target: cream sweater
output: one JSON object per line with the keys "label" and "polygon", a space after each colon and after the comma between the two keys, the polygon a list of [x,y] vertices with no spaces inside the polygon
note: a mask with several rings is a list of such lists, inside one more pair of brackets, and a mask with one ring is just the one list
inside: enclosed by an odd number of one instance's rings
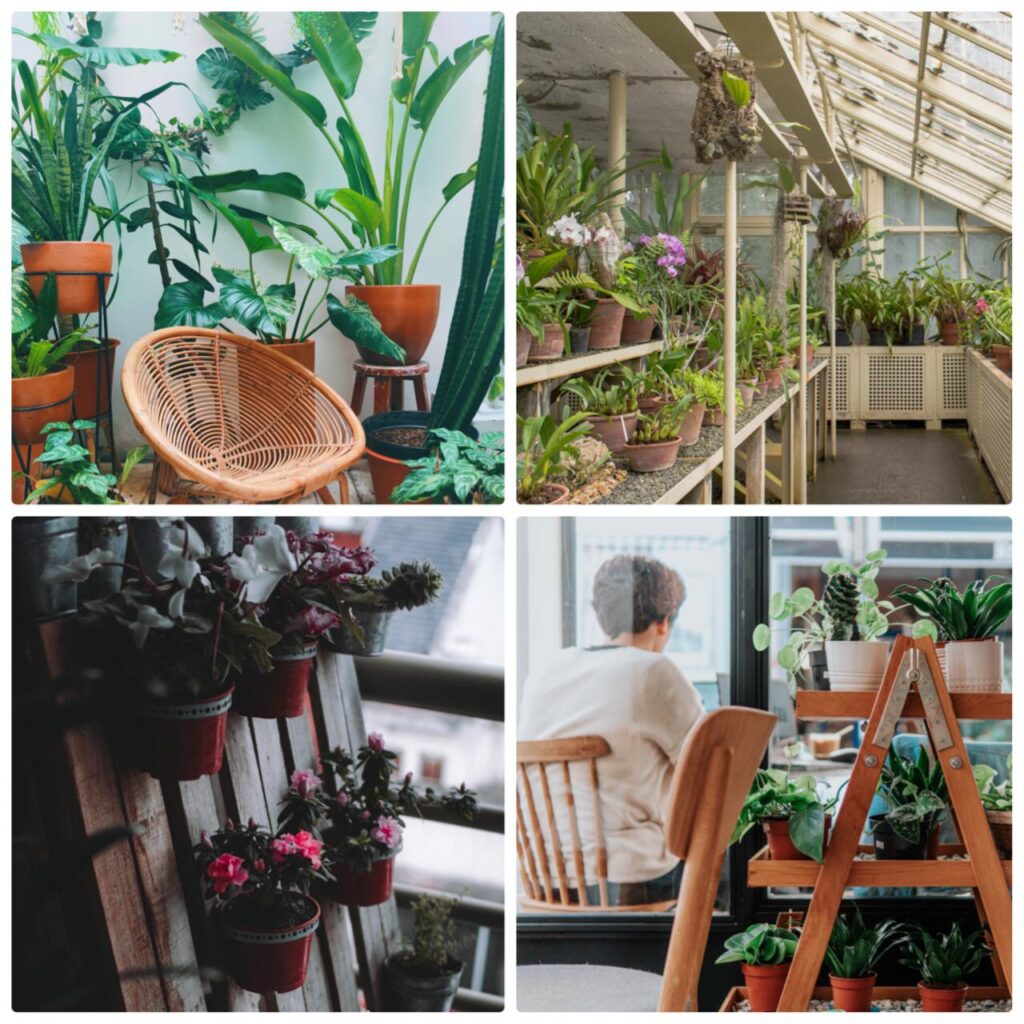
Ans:
{"label": "cream sweater", "polygon": [[[592,649],[566,648],[549,664],[526,678],[518,721],[518,737],[526,741],[597,735],[607,739],[612,753],[597,762],[610,882],[639,883],[656,878],[671,870],[678,860],[666,850],[664,832],[671,775],[687,734],[704,711],[697,691],[668,657],[634,648],[616,646]],[[588,884],[596,884],[593,808],[587,767],[581,763],[573,766],[571,776]],[[557,813],[556,822],[570,880],[574,881],[571,841],[561,768],[548,766],[548,779]],[[549,852],[551,848],[536,767],[531,770],[531,782]]]}

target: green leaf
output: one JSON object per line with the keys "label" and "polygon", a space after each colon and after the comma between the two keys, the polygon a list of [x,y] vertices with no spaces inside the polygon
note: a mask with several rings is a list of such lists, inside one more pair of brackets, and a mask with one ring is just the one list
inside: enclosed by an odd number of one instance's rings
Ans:
{"label": "green leaf", "polygon": [[769,648],[771,640],[771,632],[769,627],[765,624],[758,624],[753,632],[752,641],[755,650],[762,652]]}
{"label": "green leaf", "polygon": [[169,63],[179,59],[182,55],[174,51],[159,49],[149,49],[134,47],[118,47],[84,46],[58,36],[44,33],[31,34],[16,28],[13,33],[31,40],[40,46],[53,51],[58,56],[69,57],[91,66],[99,68],[115,65],[127,67],[152,63]]}
{"label": "green leaf", "polygon": [[334,295],[328,295],[327,300],[328,315],[333,325],[346,337],[358,345],[366,348],[380,355],[384,355],[394,359],[401,364],[405,364],[405,351],[384,334],[364,304],[359,303],[350,296],[342,303]]}
{"label": "green leaf", "polygon": [[455,175],[449,180],[442,190],[442,195],[446,202],[450,202],[456,195],[475,180],[476,174],[476,162],[465,171]]}
{"label": "green leaf", "polygon": [[770,618],[777,620],[786,616],[787,606],[787,602],[785,597],[782,593],[776,592],[771,595],[769,602],[768,613]]}
{"label": "green leaf", "polygon": [[254,169],[247,169],[211,175],[198,175],[188,180],[197,189],[214,194],[226,192],[243,191],[254,191],[282,195],[299,200],[304,199],[306,194],[304,182],[296,175],[289,172],[264,174]]}
{"label": "green leaf", "polygon": [[341,207],[362,227],[368,232],[376,231],[383,218],[383,210],[380,203],[365,195],[351,188],[319,190],[316,195],[316,205],[321,209],[325,208],[332,202]]}
{"label": "green leaf", "polygon": [[751,91],[749,83],[744,79],[734,75],[727,70],[723,69],[722,74],[722,81],[725,88],[732,101],[737,108],[741,109],[749,104],[751,100]]}
{"label": "green leaf", "polygon": [[336,12],[320,11],[316,12],[304,12],[298,16],[301,27],[322,71],[335,94],[342,100],[348,100],[354,95],[363,63],[356,39],[343,15]]}
{"label": "green leaf", "polygon": [[216,266],[213,271],[214,276],[221,285],[219,303],[227,315],[233,318],[251,332],[263,334],[281,336],[295,310],[295,284],[270,286],[262,292],[253,287],[252,282]]}
{"label": "green leaf", "polygon": [[349,272],[361,267],[379,264],[393,258],[399,251],[396,246],[390,245],[336,252],[319,243],[312,244],[301,242],[292,236],[282,224],[272,218],[268,218],[275,235],[284,251],[295,258],[306,273],[315,279],[351,276]]}
{"label": "green leaf", "polygon": [[434,23],[438,15],[434,12],[404,12],[402,16],[402,55],[408,57],[412,57],[427,44]]}
{"label": "green leaf", "polygon": [[153,326],[157,329],[175,326],[186,326],[210,328],[215,327],[228,315],[218,301],[204,306],[204,290],[201,284],[194,282],[184,282],[171,285],[162,292]]}
{"label": "green leaf", "polygon": [[825,808],[815,799],[814,803],[804,808],[794,811],[789,818],[789,834],[794,846],[801,852],[819,862],[823,859]]}
{"label": "green leaf", "polygon": [[410,108],[412,121],[415,127],[422,131],[426,131],[447,95],[480,54],[488,50],[491,44],[491,36],[482,36],[468,41],[457,47],[451,58],[447,58],[435,69],[418,90]]}
{"label": "green leaf", "polygon": [[802,615],[808,611],[814,603],[815,599],[813,591],[807,587],[797,588],[791,598],[792,607],[794,615]]}

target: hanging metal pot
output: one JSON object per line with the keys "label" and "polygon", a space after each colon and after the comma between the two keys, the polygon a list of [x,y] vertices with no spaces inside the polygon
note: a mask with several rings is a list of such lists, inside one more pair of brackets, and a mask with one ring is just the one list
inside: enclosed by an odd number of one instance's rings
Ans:
{"label": "hanging metal pot", "polygon": [[122,586],[128,539],[127,520],[123,517],[111,518],[83,517],[79,520],[78,537],[78,554],[86,554],[97,548],[112,553],[111,563],[93,570],[89,579],[78,585],[78,597],[79,603],[89,600],[95,600],[119,592]]}
{"label": "hanging metal pot", "polygon": [[45,621],[76,613],[78,601],[78,586],[74,583],[51,583],[43,581],[44,571],[49,567],[67,565],[79,554],[77,517],[18,517],[13,522],[13,555],[15,606],[17,613],[27,621]]}

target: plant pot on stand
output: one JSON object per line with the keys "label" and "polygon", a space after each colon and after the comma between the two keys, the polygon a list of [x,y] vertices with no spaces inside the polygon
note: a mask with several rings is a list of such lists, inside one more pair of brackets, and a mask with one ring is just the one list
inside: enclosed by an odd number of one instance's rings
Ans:
{"label": "plant pot on stand", "polygon": [[97,416],[110,410],[111,392],[116,351],[120,344],[119,339],[109,339],[105,352],[102,344],[83,347],[65,356],[63,361],[74,370],[74,411],[78,419],[95,420]]}
{"label": "plant pot on stand", "polygon": [[1000,693],[1002,688],[1003,648],[1002,642],[994,638],[950,641],[945,646],[945,675],[949,693]]}
{"label": "plant pot on stand", "polygon": [[[348,285],[345,294],[351,295],[366,303],[377,320],[383,333],[406,352],[405,365],[421,361],[434,333],[439,312],[441,285],[406,284],[402,285]],[[376,365],[401,365],[391,358],[357,345],[361,360]]]}
{"label": "plant pot on stand", "polygon": [[532,335],[528,329],[521,326],[517,326],[516,341],[517,345],[516,368],[521,368],[527,365],[529,354],[533,339]]}
{"label": "plant pot on stand", "polygon": [[12,441],[17,446],[32,446],[43,443],[45,436],[41,431],[50,422],[70,422],[72,418],[73,401],[75,392],[75,370],[69,365],[59,364],[52,372],[32,377],[12,378],[11,389]]}
{"label": "plant pot on stand", "polygon": [[1007,345],[992,345],[990,351],[993,359],[998,369],[1005,374],[1012,374],[1012,347]]}
{"label": "plant pot on stand", "polygon": [[791,962],[768,965],[752,965],[741,962],[740,966],[744,977],[748,1000],[752,1012],[776,1012],[789,971]]}
{"label": "plant pot on stand", "polygon": [[112,269],[113,250],[109,243],[84,241],[49,241],[24,244],[20,248],[23,265],[31,287],[38,297],[48,273],[56,274],[57,298],[57,315],[64,316],[97,312],[100,308],[102,296],[105,292]]}
{"label": "plant pot on stand", "polygon": [[827,640],[825,647],[830,689],[834,691],[859,691],[880,689],[889,645],[884,641],[843,641]]}
{"label": "plant pot on stand", "polygon": [[589,346],[590,350],[600,350],[616,348],[621,344],[622,328],[626,309],[613,298],[605,297],[597,300],[590,320],[590,332]]}
{"label": "plant pot on stand", "polygon": [[361,606],[352,606],[351,610],[358,624],[361,636],[343,616],[340,625],[333,628],[324,643],[335,653],[364,657],[375,657],[383,654],[386,642],[388,628],[392,613],[391,609],[385,609]]}
{"label": "plant pot on stand", "polygon": [[942,344],[948,346],[956,346],[961,344],[961,327],[960,323],[956,321],[939,323],[939,332]]}
{"label": "plant pot on stand", "polygon": [[531,336],[531,344],[528,356],[528,362],[548,362],[557,360],[563,357],[565,345],[565,335],[561,324],[555,323],[544,324],[544,335],[539,338]]}
{"label": "plant pot on stand", "polygon": [[964,1005],[968,988],[966,983],[954,988],[933,988],[918,982],[918,989],[921,1001],[921,1008],[923,1012],[962,1012]]}
{"label": "plant pot on stand", "polygon": [[630,470],[634,472],[653,472],[668,469],[675,463],[681,442],[679,437],[659,442],[639,444],[625,444],[623,450],[629,460]]}
{"label": "plant pot on stand", "polygon": [[637,412],[609,416],[601,415],[591,415],[586,418],[592,433],[614,454],[621,454],[632,438],[636,428],[637,420]]}
{"label": "plant pot on stand", "polygon": [[271,671],[265,674],[248,673],[239,679],[234,704],[235,713],[248,717],[272,719],[301,717],[305,714],[309,681],[317,651],[317,644],[305,645],[301,650],[280,654],[269,653],[273,666]]}
{"label": "plant pot on stand", "polygon": [[870,816],[872,844],[874,848],[876,860],[937,860],[940,827],[937,823],[929,825],[922,822],[918,841],[914,842],[899,835],[885,819],[885,814]]}
{"label": "plant pot on stand", "polygon": [[829,978],[832,990],[832,1001],[834,1010],[846,1012],[870,1012],[877,975],[872,973],[866,977],[860,978],[839,978],[829,973]]}

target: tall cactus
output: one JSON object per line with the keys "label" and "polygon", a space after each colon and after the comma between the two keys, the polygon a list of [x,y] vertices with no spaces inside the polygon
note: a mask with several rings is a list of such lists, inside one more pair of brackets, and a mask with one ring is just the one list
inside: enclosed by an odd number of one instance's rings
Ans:
{"label": "tall cactus", "polygon": [[859,601],[859,591],[856,579],[850,575],[840,573],[829,578],[822,597],[825,612],[830,622],[832,640],[854,640],[857,635],[857,613]]}
{"label": "tall cactus", "polygon": [[470,425],[499,367],[503,352],[504,330],[504,248],[499,226],[501,214],[504,177],[504,22],[501,18],[495,31],[489,71],[480,148],[464,248],[460,285],[430,420],[431,427],[465,431]]}

